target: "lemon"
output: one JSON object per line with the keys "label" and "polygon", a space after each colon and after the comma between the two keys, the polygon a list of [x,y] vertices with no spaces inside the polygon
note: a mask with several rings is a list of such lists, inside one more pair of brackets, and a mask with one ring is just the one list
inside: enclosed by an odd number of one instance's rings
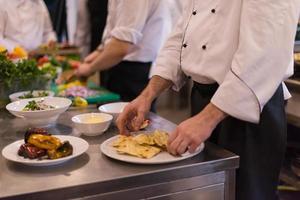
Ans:
{"label": "lemon", "polygon": [[76,96],[78,97],[75,97],[73,101],[73,105],[77,107],[84,107],[88,106],[88,102],[84,98],[80,97]]}

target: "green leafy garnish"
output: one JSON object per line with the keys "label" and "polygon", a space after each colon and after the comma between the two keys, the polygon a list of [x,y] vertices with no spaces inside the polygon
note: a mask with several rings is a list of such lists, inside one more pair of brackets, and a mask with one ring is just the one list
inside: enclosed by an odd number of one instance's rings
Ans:
{"label": "green leafy garnish", "polygon": [[29,91],[31,92],[26,93],[21,96],[20,96],[17,98],[23,99],[32,98],[41,97],[45,97],[49,95],[49,93],[45,91],[41,91],[37,92],[37,95],[35,95],[34,96],[33,91]]}
{"label": "green leafy garnish", "polygon": [[40,109],[36,101],[32,100],[34,101],[29,101],[27,105],[24,107],[23,111],[31,111],[40,110]]}
{"label": "green leafy garnish", "polygon": [[34,111],[43,110],[54,109],[54,107],[49,105],[44,104],[43,101],[39,101],[37,102],[34,100],[30,101],[29,101],[27,105],[23,108],[23,111]]}

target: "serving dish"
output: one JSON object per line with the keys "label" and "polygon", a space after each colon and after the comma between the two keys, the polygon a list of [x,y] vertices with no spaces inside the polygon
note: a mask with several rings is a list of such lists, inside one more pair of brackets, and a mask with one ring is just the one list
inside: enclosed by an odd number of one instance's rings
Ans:
{"label": "serving dish", "polygon": [[117,117],[118,119],[119,114],[123,112],[123,110],[128,103],[129,102],[117,102],[113,103],[105,104],[101,106],[98,108],[100,112],[109,114],[113,116],[113,121],[116,122]]}
{"label": "serving dish", "polygon": [[[53,97],[54,96],[54,92],[47,90],[35,90],[31,91],[23,91],[14,93],[9,95],[9,97],[12,103],[13,102],[19,100],[31,98],[49,97]],[[32,97],[28,97],[28,98],[25,96],[30,96],[32,93]]]}
{"label": "serving dish", "polygon": [[86,113],[84,114],[80,114],[73,117],[72,118],[72,122],[73,122],[76,129],[80,132],[87,136],[95,136],[103,134],[109,127],[111,123],[113,118],[112,115],[111,115],[104,113]]}
{"label": "serving dish", "polygon": [[[185,152],[187,153],[185,153],[180,156],[174,156],[165,151],[160,152],[160,153],[153,157],[148,159],[136,157],[124,154],[119,154],[115,148],[113,147],[113,143],[117,140],[119,136],[114,136],[104,141],[100,146],[100,151],[105,155],[113,159],[125,162],[137,164],[143,164],[147,165],[158,164],[164,164],[176,162],[184,160],[192,157],[197,155],[203,151],[204,147],[204,143],[203,143],[198,147],[194,153]],[[142,133],[144,132],[139,132]]]}
{"label": "serving dish", "polygon": [[53,160],[46,159],[40,160],[42,159],[29,159],[18,155],[18,151],[20,147],[24,142],[24,140],[19,140],[12,143],[6,146],[2,151],[2,156],[7,160],[31,166],[46,166],[55,165],[68,161],[77,157],[81,155],[86,152],[89,146],[88,141],[87,143],[84,139],[73,136],[58,135],[54,136],[56,137],[63,141],[69,141],[70,143],[73,147],[73,154],[69,156]]}
{"label": "serving dish", "polygon": [[[7,105],[6,108],[9,112],[17,117],[23,118],[27,123],[33,126],[37,127],[41,127],[46,126],[52,124],[56,121],[60,114],[61,114],[67,110],[72,103],[72,101],[66,98],[56,97],[43,97],[41,98],[34,98],[21,100],[13,102]],[[37,102],[41,101],[46,105],[53,107],[53,108],[45,110],[25,111],[24,110],[24,109],[29,103],[34,101]]]}

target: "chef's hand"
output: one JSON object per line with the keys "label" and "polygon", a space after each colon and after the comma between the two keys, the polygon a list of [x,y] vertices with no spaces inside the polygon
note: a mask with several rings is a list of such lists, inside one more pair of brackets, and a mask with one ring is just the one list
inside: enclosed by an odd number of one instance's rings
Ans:
{"label": "chef's hand", "polygon": [[92,75],[95,71],[93,70],[92,63],[101,53],[101,51],[100,50],[96,50],[91,53],[85,58],[83,63],[80,65],[76,71],[76,75],[79,77],[87,77]]}
{"label": "chef's hand", "polygon": [[84,63],[92,63],[95,59],[96,58],[100,55],[101,51],[97,50],[94,51],[87,56],[86,57],[84,60]]}
{"label": "chef's hand", "polygon": [[168,152],[174,155],[180,155],[184,153],[188,150],[191,153],[195,152],[195,151],[200,144],[209,138],[212,132],[219,122],[223,120],[226,116],[226,114],[214,105],[210,103],[204,110],[195,116],[185,121],[178,125],[174,132],[170,135],[168,143]]}
{"label": "chef's hand", "polygon": [[78,68],[75,73],[76,73],[76,76],[81,77],[87,77],[91,76],[94,72],[92,68],[92,65],[89,63],[82,63]]}
{"label": "chef's hand", "polygon": [[141,95],[127,105],[117,119],[117,126],[120,132],[120,134],[124,135],[128,135],[131,131],[138,131],[142,125],[145,119],[145,118],[149,111],[151,106],[151,102],[147,98],[142,95]]}

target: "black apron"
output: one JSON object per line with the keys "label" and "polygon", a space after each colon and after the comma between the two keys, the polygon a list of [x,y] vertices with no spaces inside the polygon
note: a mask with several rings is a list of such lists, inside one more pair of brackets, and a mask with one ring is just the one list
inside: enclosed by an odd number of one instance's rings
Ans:
{"label": "black apron", "polygon": [[62,42],[64,38],[68,41],[69,38],[68,33],[66,6],[66,0],[44,0],[46,5],[47,5],[52,23],[53,28],[57,36],[58,42]]}
{"label": "black apron", "polygon": [[149,74],[152,63],[151,62],[145,63],[141,62],[123,61],[105,72],[107,76],[101,81],[102,85],[111,91],[120,94],[121,100],[127,102],[131,101],[137,97],[143,90],[147,85],[149,81]]}
{"label": "black apron", "polygon": [[[237,171],[236,182],[236,200],[273,200],[277,199],[276,191],[279,178],[280,171],[284,157],[286,142],[286,115],[284,107],[284,99],[282,85],[276,91],[273,96],[265,106],[261,114],[259,124],[255,124],[240,120],[232,117],[228,117],[217,126],[209,140],[218,145],[235,153],[240,156],[240,166]],[[199,113],[210,101],[212,97],[218,88],[218,84],[206,85],[199,84],[194,82],[191,97],[192,115]]]}
{"label": "black apron", "polygon": [[87,2],[87,6],[89,13],[90,30],[91,34],[90,50],[93,51],[98,47],[101,42],[103,33],[105,28],[107,17],[108,9],[107,11],[108,4],[108,0],[88,0]]}

